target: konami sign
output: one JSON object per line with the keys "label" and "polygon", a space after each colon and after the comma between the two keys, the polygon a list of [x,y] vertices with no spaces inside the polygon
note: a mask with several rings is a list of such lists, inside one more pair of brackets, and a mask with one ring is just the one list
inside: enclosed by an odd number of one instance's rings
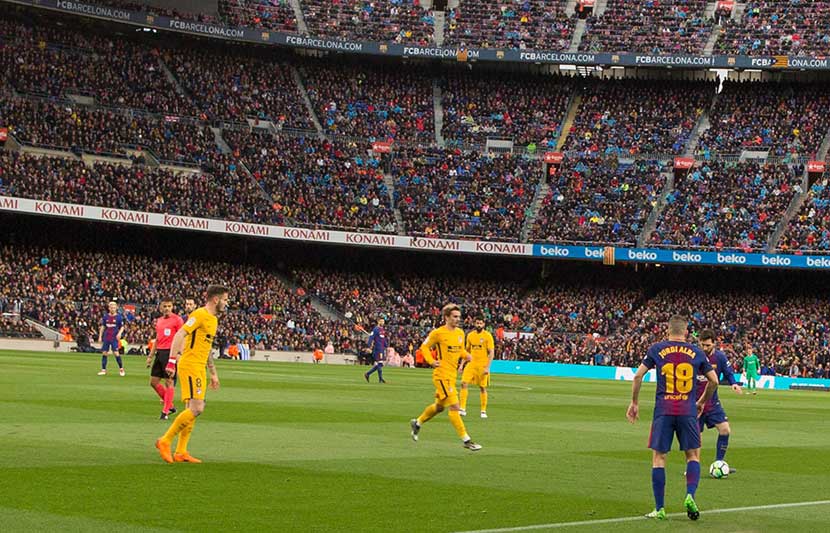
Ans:
{"label": "konami sign", "polygon": [[372,150],[377,153],[391,153],[392,149],[392,142],[387,142],[377,141],[372,143]]}
{"label": "konami sign", "polygon": [[688,157],[674,157],[674,169],[686,170],[692,168],[694,165],[695,159]]}
{"label": "konami sign", "polygon": [[564,154],[561,152],[545,152],[543,156],[544,162],[548,164],[560,164],[564,158]]}
{"label": "konami sign", "polygon": [[807,168],[808,172],[813,173],[821,173],[825,172],[826,167],[826,163],[823,161],[808,161]]}

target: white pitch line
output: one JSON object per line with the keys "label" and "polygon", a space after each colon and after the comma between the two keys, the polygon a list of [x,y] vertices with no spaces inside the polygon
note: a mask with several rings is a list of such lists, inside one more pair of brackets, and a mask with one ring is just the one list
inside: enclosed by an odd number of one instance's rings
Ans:
{"label": "white pitch line", "polygon": [[[583,526],[617,523],[640,521],[648,521],[643,515],[636,517],[627,517],[571,522],[565,522],[501,528],[464,531],[455,533],[504,533],[548,529],[554,529]],[[701,511],[701,515],[705,515],[762,510],[787,508],[826,505],[830,504],[830,500],[821,500],[823,501],[802,502],[766,505]],[[686,516],[686,513],[674,513],[666,516],[670,517],[677,517]]]}

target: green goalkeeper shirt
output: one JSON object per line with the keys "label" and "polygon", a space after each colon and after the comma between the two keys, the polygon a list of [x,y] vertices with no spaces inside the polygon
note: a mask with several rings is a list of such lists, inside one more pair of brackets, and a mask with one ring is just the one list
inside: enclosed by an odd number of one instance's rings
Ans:
{"label": "green goalkeeper shirt", "polygon": [[743,361],[744,369],[747,375],[758,375],[759,370],[760,366],[760,362],[758,358],[754,353],[750,355],[745,357]]}

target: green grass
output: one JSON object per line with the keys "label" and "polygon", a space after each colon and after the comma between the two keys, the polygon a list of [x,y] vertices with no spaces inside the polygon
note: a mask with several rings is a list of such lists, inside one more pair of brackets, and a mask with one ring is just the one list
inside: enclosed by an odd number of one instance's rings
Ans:
{"label": "green grass", "polygon": [[[365,384],[360,368],[293,364],[220,362],[221,391],[209,391],[207,408],[194,430],[190,452],[206,461],[203,465],[164,464],[152,444],[169,424],[158,419],[159,401],[149,386],[143,358],[127,357],[127,377],[95,375],[100,360],[95,355],[64,355],[0,352],[0,531],[203,531],[378,531],[446,532],[634,516],[651,510],[650,452],[646,449],[653,385],[644,386],[643,419],[634,427],[624,420],[630,383],[495,375],[488,420],[467,416],[469,434],[485,448],[474,454],[463,449],[444,414],[425,426],[419,444],[410,441],[408,423],[430,401],[433,392],[428,371],[395,369],[385,371],[388,385]],[[725,389],[721,392],[734,429],[727,458],[740,472],[726,480],[703,479],[697,497],[704,514],[696,524],[677,516],[664,523],[638,522],[572,527],[563,530],[630,531],[828,531],[830,505],[706,515],[705,510],[829,499],[828,448],[830,440],[830,396],[821,393],[761,391],[757,397],[737,396]],[[685,491],[681,453],[673,452],[667,470],[667,512],[680,512]],[[704,470],[714,458],[714,431],[704,433]],[[478,393],[471,393],[470,414],[478,410]]]}

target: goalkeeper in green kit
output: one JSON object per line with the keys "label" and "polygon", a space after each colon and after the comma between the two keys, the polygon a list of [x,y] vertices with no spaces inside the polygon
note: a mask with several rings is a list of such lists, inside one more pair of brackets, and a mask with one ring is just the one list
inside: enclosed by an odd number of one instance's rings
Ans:
{"label": "goalkeeper in green kit", "polygon": [[756,384],[759,378],[760,364],[760,360],[754,352],[751,345],[747,344],[746,351],[748,355],[743,358],[743,366],[746,376],[748,389],[753,395],[757,395]]}

